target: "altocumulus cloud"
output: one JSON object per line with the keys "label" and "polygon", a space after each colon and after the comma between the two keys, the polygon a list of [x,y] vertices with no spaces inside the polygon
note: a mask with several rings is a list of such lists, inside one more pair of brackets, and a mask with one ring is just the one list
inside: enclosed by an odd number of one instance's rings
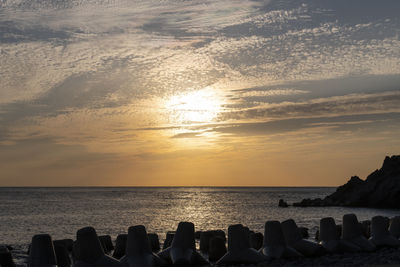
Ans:
{"label": "altocumulus cloud", "polygon": [[[371,0],[323,2],[310,0],[303,3],[274,1],[208,1],[204,2],[144,1],[132,2],[122,1],[7,1],[4,6],[0,31],[1,79],[0,104],[3,142],[18,128],[51,127],[51,117],[64,116],[64,124],[74,120],[82,113],[93,121],[105,116],[120,120],[121,116],[144,110],[150,112],[152,108],[146,101],[213,86],[224,94],[227,100],[223,110],[214,122],[283,120],[288,118],[398,112],[400,61],[399,21],[394,11],[399,5],[399,1],[388,1],[386,5],[378,5]],[[133,120],[132,129],[152,127],[154,120]],[[199,137],[194,132],[180,137]],[[32,131],[45,133],[49,129],[43,128]],[[357,10],[358,16],[350,15],[349,10]],[[371,84],[374,78],[384,82]]]}

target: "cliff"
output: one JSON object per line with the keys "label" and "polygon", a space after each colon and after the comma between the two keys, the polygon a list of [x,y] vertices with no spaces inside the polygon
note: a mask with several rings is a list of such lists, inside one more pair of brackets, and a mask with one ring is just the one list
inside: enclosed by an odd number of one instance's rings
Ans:
{"label": "cliff", "polygon": [[300,202],[292,204],[295,206],[300,207],[323,206],[343,206],[366,207],[389,208],[400,208],[400,156],[393,156],[391,157],[386,157],[381,168],[374,171],[364,180],[363,180],[356,176],[351,177],[347,183],[338,187],[336,191],[323,199],[304,199]]}

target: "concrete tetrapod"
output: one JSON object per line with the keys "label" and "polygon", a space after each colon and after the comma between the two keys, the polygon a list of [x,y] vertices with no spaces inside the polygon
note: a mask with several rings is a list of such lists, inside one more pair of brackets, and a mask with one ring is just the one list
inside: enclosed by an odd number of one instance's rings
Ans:
{"label": "concrete tetrapod", "polygon": [[32,267],[57,266],[57,262],[53,244],[52,240],[50,235],[46,234],[39,234],[33,236],[28,259],[28,267]]}
{"label": "concrete tetrapod", "polygon": [[103,236],[98,236],[99,239],[105,253],[108,254],[113,250],[114,250],[114,246],[112,242],[111,236],[109,235],[101,235]]}
{"label": "concrete tetrapod", "polygon": [[214,262],[218,261],[227,251],[225,243],[225,240],[220,236],[213,236],[209,241],[209,252],[208,250],[209,261]]}
{"label": "concrete tetrapod", "polygon": [[117,260],[105,254],[102,247],[99,239],[94,228],[92,227],[86,227],[77,231],[76,250],[76,260],[73,265],[75,267],[90,267],[88,266],[97,267],[122,267],[123,265]]}
{"label": "concrete tetrapod", "polygon": [[127,267],[156,267],[165,265],[165,262],[155,254],[153,253],[151,248],[149,239],[145,228],[142,224],[137,226],[133,226],[128,229],[128,236],[126,250],[126,254],[120,260],[123,265]]}
{"label": "concrete tetrapod", "polygon": [[278,221],[267,221],[265,224],[265,228],[263,246],[260,250],[264,255],[270,258],[275,259],[284,258],[301,257],[302,255],[294,249],[286,245],[285,239],[282,230],[281,223]]}
{"label": "concrete tetrapod", "polygon": [[225,234],[222,230],[210,230],[208,231],[202,231],[197,233],[199,233],[200,245],[200,251],[203,253],[208,254],[209,252],[210,240],[214,237],[221,237],[224,241],[225,243],[226,239]]}
{"label": "concrete tetrapod", "polygon": [[268,258],[254,249],[250,247],[248,235],[246,229],[240,224],[229,226],[228,231],[228,252],[220,259],[217,262],[218,265],[237,264],[255,264],[266,261]]}
{"label": "concrete tetrapod", "polygon": [[371,236],[369,240],[375,245],[378,247],[383,247],[387,246],[392,247],[396,247],[400,246],[400,241],[391,234],[388,229],[389,227],[389,219],[382,216],[374,216],[371,221]]}
{"label": "concrete tetrapod", "polygon": [[162,249],[164,250],[170,247],[172,243],[173,239],[175,235],[175,231],[169,231],[166,233],[166,237],[163,244],[163,248]]}
{"label": "concrete tetrapod", "polygon": [[12,255],[6,246],[0,246],[0,266],[3,267],[15,267],[15,264],[13,260]]}
{"label": "concrete tetrapod", "polygon": [[340,239],[340,235],[337,230],[337,227],[333,218],[330,217],[320,219],[320,244],[325,248],[327,252],[331,253],[352,252],[358,252],[361,250],[359,247],[348,241]]}
{"label": "concrete tetrapod", "polygon": [[148,237],[152,251],[156,253],[156,252],[160,251],[160,244],[158,235],[155,233],[148,233]]}
{"label": "concrete tetrapod", "polygon": [[69,253],[66,244],[67,243],[63,240],[59,240],[57,241],[53,241],[54,249],[56,256],[57,262],[57,266],[60,267],[70,267],[71,265],[71,260],[69,256]]}
{"label": "concrete tetrapod", "polygon": [[116,239],[114,251],[112,256],[117,259],[119,259],[123,256],[125,255],[126,249],[127,239],[128,235],[126,234],[119,234]]}
{"label": "concrete tetrapod", "polygon": [[205,259],[196,251],[195,242],[195,237],[194,224],[190,222],[179,222],[178,226],[170,247],[169,247],[158,254],[160,257],[170,262],[175,266],[200,266],[209,264],[209,262]]}
{"label": "concrete tetrapod", "polygon": [[395,216],[397,217],[392,218],[390,222],[389,230],[392,235],[397,238],[400,238],[400,216]]}
{"label": "concrete tetrapod", "polygon": [[249,237],[250,246],[255,249],[258,250],[260,250],[262,248],[264,237],[262,233],[258,233],[258,232],[256,233],[251,233]]}
{"label": "concrete tetrapod", "polygon": [[342,233],[342,239],[350,242],[359,247],[362,251],[366,251],[371,252],[375,250],[376,246],[365,237],[362,233],[360,225],[357,218],[355,214],[346,214],[343,216]]}
{"label": "concrete tetrapod", "polygon": [[320,244],[312,242],[308,240],[303,239],[297,226],[293,219],[289,219],[281,223],[283,234],[287,245],[294,248],[295,250],[299,252],[305,256],[310,256],[310,257],[323,255],[325,252],[325,250]]}

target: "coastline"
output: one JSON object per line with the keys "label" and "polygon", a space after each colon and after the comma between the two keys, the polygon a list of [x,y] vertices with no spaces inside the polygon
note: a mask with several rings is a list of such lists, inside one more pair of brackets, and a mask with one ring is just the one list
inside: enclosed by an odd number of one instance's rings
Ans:
{"label": "coastline", "polygon": [[[359,231],[365,240],[365,242],[374,243],[373,239],[379,235],[382,229],[389,235],[397,240],[398,244],[394,247],[389,245],[376,245],[376,249],[369,251],[362,250],[358,252],[330,252],[326,250],[321,254],[308,255],[304,254],[298,257],[289,257],[275,258],[267,256],[264,260],[252,264],[242,263],[233,265],[229,264],[219,264],[214,261],[207,265],[202,264],[201,266],[254,266],[263,267],[272,266],[274,267],[285,266],[289,267],[294,266],[330,266],[334,267],[351,266],[400,266],[400,241],[394,234],[392,226],[400,221],[400,217],[390,219],[390,228],[389,225],[389,218],[379,216],[375,216],[368,224],[364,224],[356,220],[357,229],[352,229]],[[194,225],[185,221],[178,224],[191,224],[193,227],[192,237],[196,252],[208,260],[209,252],[205,251],[202,242],[210,241],[210,247],[212,237],[208,234],[213,231],[215,235],[219,231],[218,235],[222,234],[224,242],[228,247],[228,254],[233,245],[228,239],[232,237],[231,227],[241,226],[246,234],[246,239],[238,242],[244,242],[249,244],[249,248],[260,254],[264,253],[262,249],[266,246],[265,234],[266,236],[268,220],[265,225],[265,233],[257,233],[246,227],[239,225],[231,225],[228,230],[227,240],[225,236],[226,232],[221,230],[205,231],[200,231],[194,232]],[[157,235],[153,234],[148,234],[157,236],[157,247],[155,251],[154,242],[149,239],[149,245],[152,251],[161,257],[173,246],[174,239],[180,231],[179,225],[177,230],[167,234],[167,239],[160,243]],[[29,245],[21,245],[10,249],[12,255],[16,266],[27,266],[29,259],[27,250]],[[115,258],[115,252],[121,249],[121,243],[118,244],[119,235],[113,242],[111,237],[108,236],[110,244],[99,242],[105,254]],[[304,231],[300,231],[302,227],[295,226],[297,233],[301,239],[313,244],[324,244],[317,242],[321,239],[316,236],[315,238],[308,235],[308,228]],[[69,240],[71,246],[68,250],[68,258],[77,261],[74,257],[75,244],[79,238],[79,233],[82,229],[77,232],[77,240]],[[376,219],[374,227],[374,218],[379,217],[387,219],[387,227],[384,225],[378,225],[379,231],[377,231],[377,226]],[[348,223],[344,222],[343,226],[339,224],[341,231],[341,236],[336,237],[344,240],[345,231],[343,227],[348,227]],[[64,240],[54,240],[54,245],[61,242],[67,251],[67,239]],[[254,234],[262,235],[259,243],[251,241]],[[286,246],[290,246],[287,237],[287,233],[285,233],[285,239]],[[282,222],[282,230],[284,224],[291,220]],[[172,234],[172,239],[168,240],[169,234]],[[130,227],[127,236],[130,236],[130,229],[135,227]],[[128,251],[128,246],[121,251]],[[350,214],[344,215],[343,219],[349,215],[356,216]],[[363,225],[367,225],[367,228],[363,229]],[[398,226],[394,226],[398,233]],[[171,264],[161,266],[172,266]],[[98,240],[102,240],[99,235]],[[116,257],[117,260],[121,259]]]}

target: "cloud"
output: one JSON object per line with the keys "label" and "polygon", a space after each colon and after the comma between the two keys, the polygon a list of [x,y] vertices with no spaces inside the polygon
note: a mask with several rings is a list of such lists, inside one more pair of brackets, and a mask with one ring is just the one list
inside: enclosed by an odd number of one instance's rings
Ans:
{"label": "cloud", "polygon": [[[342,1],[331,3],[310,0],[306,4],[275,1],[163,1],[159,2],[101,1],[22,1],[7,1],[4,7],[7,11],[1,21],[4,27],[0,27],[0,72],[2,87],[0,91],[0,139],[4,141],[13,136],[40,132],[56,134],[54,126],[72,128],[86,121],[100,129],[98,121],[105,120],[110,128],[102,127],[111,133],[127,121],[132,129],[147,128],[157,125],[166,130],[179,126],[168,120],[164,107],[151,105],[158,100],[210,86],[226,97],[218,123],[243,121],[248,122],[297,117],[333,116],[398,111],[400,62],[398,21],[393,19],[392,7],[397,7],[398,3],[391,1],[389,6],[379,7],[376,15],[371,14],[373,4],[370,0],[360,8],[372,16],[351,20],[344,6],[350,5]],[[81,128],[81,136],[92,137],[88,128]],[[71,139],[79,135],[76,131]]]}
{"label": "cloud", "polygon": [[71,38],[70,33],[65,31],[49,29],[41,26],[36,27],[32,25],[19,25],[14,22],[16,21],[2,21],[2,24],[0,26],[0,43],[12,43],[35,42],[42,41],[46,42],[50,42],[62,40]]}
{"label": "cloud", "polygon": [[327,115],[334,116],[340,115],[363,114],[382,112],[385,113],[392,111],[399,111],[400,103],[400,91],[391,91],[393,92],[388,92],[372,94],[352,94],[341,96],[337,96],[325,98],[317,98],[306,101],[288,102],[284,102],[273,104],[265,104],[261,103],[260,106],[236,111],[230,111],[219,114],[219,121],[260,119],[275,118],[302,117],[311,117]]}
{"label": "cloud", "polygon": [[172,136],[171,138],[196,138],[201,137],[202,132],[186,132],[184,133],[180,133]]}
{"label": "cloud", "polygon": [[240,97],[255,97],[262,96],[266,97],[283,96],[305,94],[309,93],[309,91],[292,89],[280,89],[264,90],[260,88],[259,90],[252,88],[253,89],[249,89],[235,90],[235,91],[240,93]]}
{"label": "cloud", "polygon": [[[0,72],[2,79],[1,102],[28,101],[42,96],[66,81],[96,72],[102,72],[106,81],[108,73],[119,72],[127,78],[114,83],[112,95],[121,99],[134,99],[140,94],[149,97],[179,91],[198,89],[214,84],[226,85],[245,83],[254,87],[285,81],[314,80],[348,76],[354,74],[399,74],[398,27],[396,20],[372,20],[368,23],[342,24],[339,17],[344,4],[322,7],[313,2],[307,5],[293,4],[276,9],[275,2],[234,1],[180,2],[155,3],[151,1],[132,4],[127,1],[89,1],[73,3],[59,3],[44,1],[8,1],[4,7],[10,9],[10,14],[1,20],[6,26],[0,29],[0,50],[2,61]],[[341,11],[333,14],[330,9]],[[127,21],[126,17],[136,17]],[[14,37],[16,43],[10,43]]]}
{"label": "cloud", "polygon": [[218,123],[210,124],[179,126],[179,128],[167,129],[160,127],[156,127],[141,129],[137,131],[167,131],[171,130],[173,132],[179,129],[181,133],[172,135],[171,138],[208,138],[209,134],[232,139],[244,137],[259,136],[269,137],[277,135],[281,136],[285,136],[290,133],[303,133],[320,131],[327,135],[331,133],[337,134],[346,132],[356,137],[361,132],[371,138],[379,138],[380,133],[386,133],[385,129],[392,133],[399,132],[400,112],[393,112],[389,113],[356,114],[335,116],[328,114],[326,116],[304,117],[285,119],[287,118],[276,118],[272,120],[265,121],[247,122]]}
{"label": "cloud", "polygon": [[228,133],[247,136],[248,135],[262,135],[279,134],[287,132],[295,132],[303,129],[318,128],[325,128],[329,127],[330,131],[354,131],[361,128],[372,129],[377,130],[381,129],[381,126],[392,124],[397,124],[400,120],[400,113],[386,113],[384,114],[374,114],[352,115],[328,117],[303,118],[285,119],[266,122],[244,123],[240,123],[217,127],[213,128],[213,131],[224,133]]}

